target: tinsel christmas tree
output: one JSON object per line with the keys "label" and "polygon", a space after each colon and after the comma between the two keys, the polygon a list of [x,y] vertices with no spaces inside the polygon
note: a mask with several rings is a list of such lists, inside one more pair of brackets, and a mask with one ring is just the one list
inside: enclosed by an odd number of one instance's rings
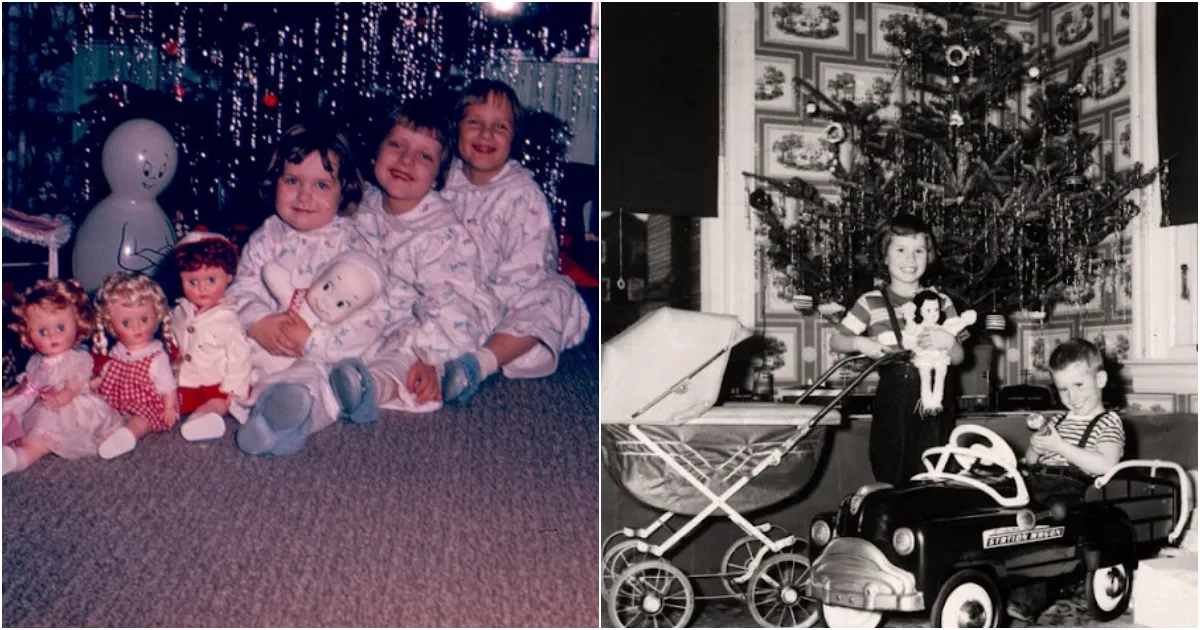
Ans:
{"label": "tinsel christmas tree", "polygon": [[[1143,173],[1142,164],[1115,173],[1110,161],[1099,165],[1092,154],[1100,138],[1079,131],[1079,99],[1100,86],[1083,73],[1091,53],[1076,61],[1061,84],[1048,80],[1049,49],[1032,47],[1008,34],[1000,21],[980,14],[970,4],[920,4],[918,16],[899,14],[883,22],[884,38],[899,53],[893,62],[896,85],[904,85],[910,98],[899,104],[883,99],[858,103],[824,94],[801,77],[794,88],[807,99],[806,111],[828,120],[824,142],[834,156],[828,165],[840,190],[840,202],[825,201],[815,187],[798,178],[786,180],[746,173],[763,259],[776,276],[775,291],[797,302],[847,306],[880,278],[873,261],[877,228],[897,213],[910,213],[927,220],[936,234],[939,260],[924,279],[960,301],[960,308],[1006,311],[1047,309],[1091,284],[1098,244],[1123,229],[1139,210],[1128,194],[1150,183],[1159,168]],[[1017,117],[1009,110],[1024,85],[1030,87],[1029,116]]]}

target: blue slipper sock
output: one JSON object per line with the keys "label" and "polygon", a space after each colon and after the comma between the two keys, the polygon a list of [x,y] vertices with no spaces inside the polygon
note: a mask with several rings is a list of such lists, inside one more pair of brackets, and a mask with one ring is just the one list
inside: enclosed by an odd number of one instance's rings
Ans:
{"label": "blue slipper sock", "polygon": [[483,380],[483,370],[478,360],[473,353],[467,353],[444,364],[444,372],[441,384],[443,401],[447,404],[464,404],[477,392]]}
{"label": "blue slipper sock", "polygon": [[349,358],[338,362],[330,370],[329,381],[338,403],[340,411],[339,418],[355,424],[370,424],[376,422],[380,415],[375,384],[364,362],[358,358]]}
{"label": "blue slipper sock", "polygon": [[302,449],[310,431],[313,397],[304,386],[291,383],[275,383],[265,390],[251,411],[246,423],[237,432],[235,440],[240,450],[251,455],[270,455],[285,456],[295,454]]}

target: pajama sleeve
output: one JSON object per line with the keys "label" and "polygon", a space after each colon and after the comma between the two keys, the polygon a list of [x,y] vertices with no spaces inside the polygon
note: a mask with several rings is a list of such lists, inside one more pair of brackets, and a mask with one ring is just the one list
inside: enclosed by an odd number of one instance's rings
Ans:
{"label": "pajama sleeve", "polygon": [[497,211],[504,217],[501,232],[496,239],[500,248],[499,261],[493,272],[493,282],[526,290],[536,286],[552,272],[557,276],[557,242],[546,197],[533,181],[529,180],[505,193],[497,203],[500,207]]}
{"label": "pajama sleeve", "polygon": [[484,313],[473,301],[480,288],[477,276],[478,264],[478,253],[474,243],[461,225],[455,224],[430,234],[430,238],[414,249],[412,262],[415,280],[414,288],[419,295],[412,306],[413,326],[407,330],[412,346],[424,362],[439,364],[475,347],[489,330]]}

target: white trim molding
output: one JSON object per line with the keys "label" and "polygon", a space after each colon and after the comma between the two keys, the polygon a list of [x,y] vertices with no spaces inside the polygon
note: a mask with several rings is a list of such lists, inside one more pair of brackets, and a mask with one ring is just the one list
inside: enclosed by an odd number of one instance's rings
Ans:
{"label": "white trim molding", "polygon": [[[1179,228],[1160,228],[1163,212],[1160,181],[1156,178],[1149,186],[1133,194],[1142,211],[1132,222],[1132,305],[1131,358],[1124,364],[1133,380],[1133,392],[1154,392],[1195,393],[1197,388],[1197,354],[1193,339],[1190,346],[1179,342],[1176,333],[1180,328],[1181,310],[1173,307],[1177,298],[1179,278],[1173,271],[1181,264],[1195,264],[1194,260],[1181,257],[1176,244]],[[1156,8],[1154,2],[1130,3],[1130,64],[1132,68],[1130,102],[1132,159],[1151,169],[1157,162],[1159,153],[1158,136],[1156,53]],[[1190,232],[1194,239],[1195,229],[1193,225]]]}
{"label": "white trim molding", "polygon": [[755,324],[755,250],[743,173],[755,171],[754,82],[755,3],[722,3],[722,105],[721,126],[723,153],[719,156],[718,217],[701,220],[701,289],[702,311],[735,315],[747,327]]}

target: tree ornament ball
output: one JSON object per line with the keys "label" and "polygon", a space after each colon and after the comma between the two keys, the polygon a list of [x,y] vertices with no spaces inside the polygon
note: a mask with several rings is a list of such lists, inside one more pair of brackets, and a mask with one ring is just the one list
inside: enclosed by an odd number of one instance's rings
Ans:
{"label": "tree ornament ball", "polygon": [[946,62],[952,67],[960,67],[965,63],[968,57],[968,52],[966,48],[960,45],[952,45],[946,49]]}
{"label": "tree ornament ball", "polygon": [[844,126],[838,122],[833,122],[828,125],[825,130],[825,140],[831,144],[839,144],[845,140],[846,136],[846,131]]}
{"label": "tree ornament ball", "polygon": [[808,101],[805,105],[805,110],[806,114],[810,116],[814,116],[818,114],[820,110],[817,103],[813,101]]}
{"label": "tree ornament ball", "polygon": [[961,78],[957,75],[952,75],[951,78],[951,82],[954,84],[958,84],[961,82]]}
{"label": "tree ornament ball", "polygon": [[1087,167],[1084,174],[1087,179],[1092,181],[1096,181],[1100,178],[1102,174],[1102,170],[1098,164],[1093,163]]}
{"label": "tree ornament ball", "polygon": [[163,45],[164,53],[169,57],[175,58],[180,53],[180,45],[174,40],[167,40]]}
{"label": "tree ornament ball", "polygon": [[749,199],[751,206],[755,209],[761,211],[769,211],[773,209],[773,201],[769,193],[765,189],[759,188],[751,192]]}
{"label": "tree ornament ball", "polygon": [[1036,66],[1031,66],[1027,71],[1028,76],[1032,79],[1037,80],[1041,75],[1041,69]]}
{"label": "tree ornament ball", "polygon": [[133,119],[116,127],[106,139],[101,156],[102,170],[112,192],[89,212],[78,232],[72,258],[74,274],[86,291],[97,290],[107,275],[123,270],[153,275],[158,271],[160,263],[169,255],[175,241],[174,228],[155,199],[172,180],[178,163],[177,149],[172,135],[159,123],[146,119]]}
{"label": "tree ornament ball", "polygon": [[270,108],[274,108],[278,105],[279,101],[278,97],[272,93],[268,93],[263,96],[263,103],[266,107]]}
{"label": "tree ornament ball", "polygon": [[175,85],[172,89],[173,95],[178,99],[183,99],[186,93],[186,89],[181,85]]}

